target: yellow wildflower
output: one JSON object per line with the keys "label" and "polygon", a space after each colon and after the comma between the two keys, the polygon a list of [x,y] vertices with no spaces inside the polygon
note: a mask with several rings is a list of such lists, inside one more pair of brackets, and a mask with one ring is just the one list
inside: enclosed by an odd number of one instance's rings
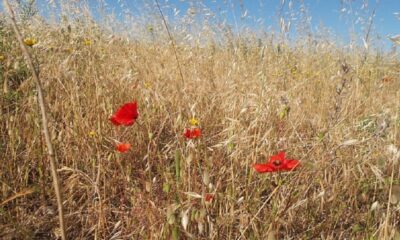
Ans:
{"label": "yellow wildflower", "polygon": [[193,119],[192,117],[189,121],[190,125],[195,126],[199,125],[199,120],[193,117]]}
{"label": "yellow wildflower", "polygon": [[92,45],[92,41],[89,39],[84,39],[84,45],[88,46]]}
{"label": "yellow wildflower", "polygon": [[292,70],[290,70],[292,75],[296,75],[297,73],[297,67],[295,66],[290,69]]}
{"label": "yellow wildflower", "polygon": [[25,45],[29,46],[31,47],[37,43],[37,40],[34,38],[25,38],[24,41]]}
{"label": "yellow wildflower", "polygon": [[144,86],[146,89],[150,89],[152,86],[152,84],[148,82],[146,82],[145,81]]}
{"label": "yellow wildflower", "polygon": [[96,137],[96,135],[97,135],[95,131],[90,131],[89,134],[90,137]]}
{"label": "yellow wildflower", "polygon": [[290,108],[289,106],[284,106],[284,107],[279,113],[279,117],[280,119],[284,119],[289,114]]}

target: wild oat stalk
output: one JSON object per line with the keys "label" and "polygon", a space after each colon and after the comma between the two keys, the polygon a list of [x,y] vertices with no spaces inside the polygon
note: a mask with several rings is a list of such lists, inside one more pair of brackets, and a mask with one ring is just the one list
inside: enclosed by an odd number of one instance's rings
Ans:
{"label": "wild oat stalk", "polygon": [[51,172],[53,180],[53,184],[57,200],[58,209],[61,235],[62,240],[66,239],[63,210],[62,201],[62,197],[60,189],[56,163],[53,147],[50,136],[48,127],[48,123],[46,110],[42,87],[39,76],[39,72],[37,68],[35,68],[32,58],[23,41],[22,36],[17,25],[14,12],[10,5],[8,0],[4,0],[5,5],[8,11],[12,23],[13,29],[15,33],[21,49],[25,57],[27,63],[32,73],[33,78],[36,84],[38,99],[39,106],[42,119],[42,125],[49,156]]}
{"label": "wild oat stalk", "polygon": [[178,56],[176,48],[176,45],[174,40],[170,31],[167,23],[163,13],[159,4],[159,1],[157,0],[155,0],[157,7],[159,11],[164,24],[169,37],[173,48],[174,53],[177,63],[178,68],[180,75],[180,77],[183,85],[184,82],[184,79],[182,70],[180,62]]}

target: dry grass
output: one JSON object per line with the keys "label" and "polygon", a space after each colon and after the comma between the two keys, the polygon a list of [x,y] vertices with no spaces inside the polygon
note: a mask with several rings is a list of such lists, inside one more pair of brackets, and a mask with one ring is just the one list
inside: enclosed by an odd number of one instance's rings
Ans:
{"label": "dry grass", "polygon": [[[35,36],[40,42],[31,49],[40,65],[40,74],[46,94],[52,139],[56,149],[66,214],[67,233],[70,239],[238,239],[390,239],[398,235],[400,190],[399,154],[395,153],[400,146],[400,62],[388,55],[369,52],[365,61],[362,50],[347,51],[321,41],[313,45],[298,44],[290,46],[265,39],[260,44],[251,36],[231,39],[227,44],[190,45],[178,43],[177,47],[184,78],[183,83],[167,35],[160,32],[155,40],[131,41],[106,34],[90,25],[74,24],[43,27],[44,22],[25,26],[25,36]],[[47,239],[56,237],[58,224],[55,201],[44,143],[41,133],[34,85],[8,24],[2,24],[1,54],[6,57],[1,63],[1,83],[9,82],[1,94],[0,157],[2,161],[0,168],[0,237],[6,239]],[[259,175],[251,168],[252,163],[260,162],[280,150],[285,150],[290,157],[301,159],[301,168],[296,172]],[[108,119],[120,104],[137,99],[140,115],[134,126],[126,128],[112,126]],[[203,136],[197,141],[186,141],[181,134],[192,116],[199,118]],[[114,150],[115,140],[131,142],[134,148],[126,154],[119,154]],[[216,193],[211,204],[200,198],[207,193]],[[186,231],[181,223],[186,214],[189,220]]]}

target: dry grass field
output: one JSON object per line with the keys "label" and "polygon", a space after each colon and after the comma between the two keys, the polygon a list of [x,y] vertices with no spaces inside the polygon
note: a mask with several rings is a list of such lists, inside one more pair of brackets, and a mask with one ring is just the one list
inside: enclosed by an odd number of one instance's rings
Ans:
{"label": "dry grass field", "polygon": [[[55,150],[68,239],[367,239],[400,239],[400,66],[399,58],[395,55],[356,47],[351,49],[336,44],[328,38],[319,37],[288,42],[268,33],[260,37],[250,32],[238,36],[227,29],[217,37],[205,32],[196,44],[185,42],[183,34],[170,27],[173,44],[159,15],[159,25],[143,27],[142,38],[129,39],[124,34],[111,33],[93,21],[67,19],[56,24],[46,23],[37,16],[26,20],[19,18],[18,23],[24,37],[37,42],[28,49],[40,74],[45,95],[51,140]],[[57,206],[34,81],[11,26],[7,13],[3,12],[0,23],[0,112],[0,239],[57,239],[60,235]],[[265,162],[280,151],[285,151],[287,158],[299,160],[299,165],[292,171],[256,172],[252,164]],[[115,126],[109,119],[124,103],[137,101],[139,116],[131,126]],[[193,124],[201,129],[201,135],[193,139],[186,138],[183,132]],[[121,142],[132,144],[126,152],[116,151],[116,145]]]}

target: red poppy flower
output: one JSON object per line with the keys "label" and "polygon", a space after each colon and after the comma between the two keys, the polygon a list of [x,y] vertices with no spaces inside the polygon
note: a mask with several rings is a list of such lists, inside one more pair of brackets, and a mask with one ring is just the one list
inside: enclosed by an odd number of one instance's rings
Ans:
{"label": "red poppy flower", "polygon": [[293,170],[298,167],[300,163],[298,160],[292,159],[286,159],[285,156],[285,152],[280,152],[276,155],[271,156],[268,162],[263,164],[254,164],[253,167],[258,173],[272,172],[281,171],[289,171]]}
{"label": "red poppy flower", "polygon": [[214,198],[214,194],[208,193],[206,193],[204,198],[206,202],[212,202]]}
{"label": "red poppy flower", "polygon": [[137,104],[137,102],[131,102],[125,104],[119,108],[115,114],[110,118],[110,120],[114,125],[118,126],[120,125],[129,126],[135,123],[135,121],[138,117]]}
{"label": "red poppy flower", "polygon": [[129,151],[130,147],[131,149],[131,144],[127,143],[119,143],[118,145],[117,143],[116,150],[119,152],[124,153],[128,151]]}
{"label": "red poppy flower", "polygon": [[184,134],[184,136],[188,139],[193,139],[197,138],[201,136],[201,129],[196,127],[197,128],[191,128],[193,129],[186,128]]}

